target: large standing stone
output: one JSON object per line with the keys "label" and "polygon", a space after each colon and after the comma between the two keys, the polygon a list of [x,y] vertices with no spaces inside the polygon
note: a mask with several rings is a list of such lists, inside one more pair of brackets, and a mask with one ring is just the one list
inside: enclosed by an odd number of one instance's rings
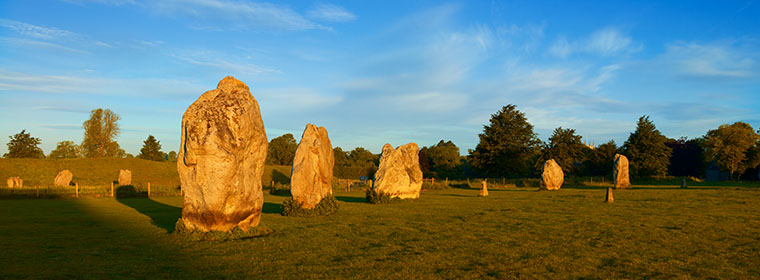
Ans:
{"label": "large standing stone", "polygon": [[400,146],[395,149],[389,144],[385,144],[383,147],[378,169],[375,175],[374,187],[375,191],[387,194],[393,197],[398,197],[403,199],[410,198],[418,198],[421,188],[423,180],[423,175],[419,165],[419,148],[415,142]]}
{"label": "large standing stone", "polygon": [[332,184],[334,161],[333,149],[326,130],[324,127],[318,127],[312,124],[307,124],[295,154],[292,170],[291,179],[291,193],[294,200],[304,208],[308,209],[312,209],[320,202],[323,197],[332,194]]}
{"label": "large standing stone", "polygon": [[545,161],[542,173],[542,177],[540,181],[540,188],[544,190],[556,190],[560,189],[563,183],[564,179],[564,175],[562,170],[560,166],[552,159]]}
{"label": "large standing stone", "polygon": [[182,218],[186,227],[203,231],[213,230],[228,231],[237,226],[244,230],[258,225],[263,204],[262,178],[268,143],[258,103],[250,92],[248,86],[232,77],[228,76],[219,82],[217,89],[206,92],[187,109],[183,116],[181,146],[179,150],[177,166],[184,195]]}
{"label": "large standing stone", "polygon": [[17,177],[9,177],[7,180],[7,184],[8,188],[22,188],[23,186],[23,181],[20,177],[16,176]]}
{"label": "large standing stone", "polygon": [[614,160],[613,180],[615,181],[615,188],[631,188],[631,185],[629,177],[629,164],[628,160],[625,156],[620,154],[616,154]]}
{"label": "large standing stone", "polygon": [[118,184],[121,186],[131,185],[131,182],[132,174],[130,170],[121,170],[119,171]]}
{"label": "large standing stone", "polygon": [[56,176],[54,180],[54,185],[57,186],[70,186],[71,181],[73,177],[73,175],[71,171],[67,170],[64,170],[59,172]]}

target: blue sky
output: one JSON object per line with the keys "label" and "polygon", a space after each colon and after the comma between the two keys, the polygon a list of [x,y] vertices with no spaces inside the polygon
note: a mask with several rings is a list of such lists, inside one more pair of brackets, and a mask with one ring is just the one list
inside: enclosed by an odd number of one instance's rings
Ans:
{"label": "blue sky", "polygon": [[620,146],[635,128],[637,117],[647,114],[667,137],[698,137],[721,124],[743,121],[760,127],[760,5],[757,1],[451,1],[281,1],[273,2],[218,0],[90,0],[42,1],[0,1],[0,136],[7,137],[25,129],[41,139],[44,152],[49,153],[60,140],[82,141],[82,123],[93,108],[109,108],[122,116],[119,143],[129,153],[136,154],[149,134],[156,136],[166,152],[179,148],[181,116],[189,105],[228,74],[248,84],[259,103],[269,139],[289,132],[299,138],[307,122],[327,127],[333,144],[347,149],[361,146],[378,153],[385,142],[398,146],[412,141],[427,147],[442,139],[454,141],[464,154],[476,145],[484,123],[505,104],[514,104],[524,113],[544,142],[556,127],[574,128],[585,140],[599,143],[614,139]]}

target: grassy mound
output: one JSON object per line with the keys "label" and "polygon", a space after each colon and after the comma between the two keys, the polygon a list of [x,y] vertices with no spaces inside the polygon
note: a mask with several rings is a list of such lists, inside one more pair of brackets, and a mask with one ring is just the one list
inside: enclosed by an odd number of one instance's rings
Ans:
{"label": "grassy mound", "polygon": [[378,190],[372,189],[367,189],[366,194],[365,192],[367,202],[373,204],[383,204],[400,201],[402,200],[398,197],[393,197],[389,194],[377,191]]}
{"label": "grassy mound", "polygon": [[326,216],[335,213],[338,209],[338,204],[336,198],[332,195],[328,195],[321,200],[313,209],[309,209],[303,208],[301,203],[297,203],[292,197],[287,198],[282,205],[282,214],[285,216],[301,217],[322,216]]}

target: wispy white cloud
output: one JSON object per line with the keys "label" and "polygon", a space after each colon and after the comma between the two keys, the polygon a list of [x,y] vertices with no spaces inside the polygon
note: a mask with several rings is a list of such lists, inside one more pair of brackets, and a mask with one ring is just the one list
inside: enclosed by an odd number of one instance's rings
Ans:
{"label": "wispy white cloud", "polygon": [[679,42],[666,45],[667,52],[664,57],[666,61],[674,63],[677,67],[677,71],[683,75],[699,77],[734,78],[748,78],[756,75],[757,67],[756,61],[760,56],[756,49],[743,49],[734,45],[730,42],[722,42],[703,44],[692,42]]}
{"label": "wispy white cloud", "polygon": [[203,20],[232,23],[234,27],[238,28],[271,29],[289,31],[293,31],[313,29],[327,29],[324,26],[317,24],[306,18],[292,9],[286,6],[263,2],[250,2],[215,0],[167,0],[163,1],[151,1],[146,4],[152,11],[173,16],[187,16]]}
{"label": "wispy white cloud", "polygon": [[65,38],[69,38],[79,36],[79,35],[73,32],[65,30],[52,27],[44,27],[22,22],[12,20],[4,19],[0,19],[0,26],[11,30],[21,35],[38,39],[51,40],[55,40]]}
{"label": "wispy white cloud", "polygon": [[107,5],[117,6],[138,4],[138,2],[134,0],[63,0],[61,1],[77,4],[93,3]]}
{"label": "wispy white cloud", "polygon": [[587,38],[574,41],[570,41],[564,36],[560,35],[548,49],[549,54],[559,57],[565,58],[575,53],[587,53],[605,56],[617,54],[624,54],[639,51],[643,46],[635,44],[632,38],[615,28],[608,27],[595,31]]}
{"label": "wispy white cloud", "polygon": [[0,37],[0,41],[2,41],[10,45],[16,45],[24,47],[32,47],[39,48],[52,49],[61,51],[65,51],[73,53],[86,53],[86,51],[79,49],[73,48],[58,44],[44,41],[28,39],[24,38],[12,38]]}
{"label": "wispy white cloud", "polygon": [[325,94],[311,88],[305,88],[268,88],[258,89],[253,93],[261,105],[263,110],[270,111],[286,111],[290,112],[295,111],[302,111],[311,109],[315,110],[320,109],[337,104],[343,100],[342,96]]}
{"label": "wispy white cloud", "polygon": [[321,4],[306,13],[311,18],[331,22],[343,22],[352,21],[356,19],[355,15],[344,8],[336,5],[330,4]]}
{"label": "wispy white cloud", "polygon": [[197,51],[181,51],[173,56],[181,61],[195,65],[215,68],[236,75],[249,75],[253,76],[268,73],[280,73],[279,70],[264,67],[250,63],[246,63],[242,61],[233,62],[224,55],[213,51],[205,50],[201,50]]}

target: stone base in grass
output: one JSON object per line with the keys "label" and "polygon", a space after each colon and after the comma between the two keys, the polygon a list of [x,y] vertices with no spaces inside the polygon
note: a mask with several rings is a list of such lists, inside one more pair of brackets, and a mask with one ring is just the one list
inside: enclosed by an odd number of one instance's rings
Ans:
{"label": "stone base in grass", "polygon": [[194,241],[223,241],[253,238],[267,236],[274,232],[274,231],[268,228],[260,226],[249,228],[246,232],[238,227],[234,228],[228,232],[218,231],[211,231],[205,232],[198,230],[192,230],[186,227],[182,218],[179,218],[175,226],[175,230],[171,233],[174,235],[186,239]]}
{"label": "stone base in grass", "polygon": [[335,213],[338,209],[338,203],[336,199],[332,194],[322,198],[321,200],[314,208],[310,209],[303,208],[301,204],[297,202],[291,197],[285,200],[282,205],[282,215],[286,216],[301,217],[322,216],[326,216]]}

